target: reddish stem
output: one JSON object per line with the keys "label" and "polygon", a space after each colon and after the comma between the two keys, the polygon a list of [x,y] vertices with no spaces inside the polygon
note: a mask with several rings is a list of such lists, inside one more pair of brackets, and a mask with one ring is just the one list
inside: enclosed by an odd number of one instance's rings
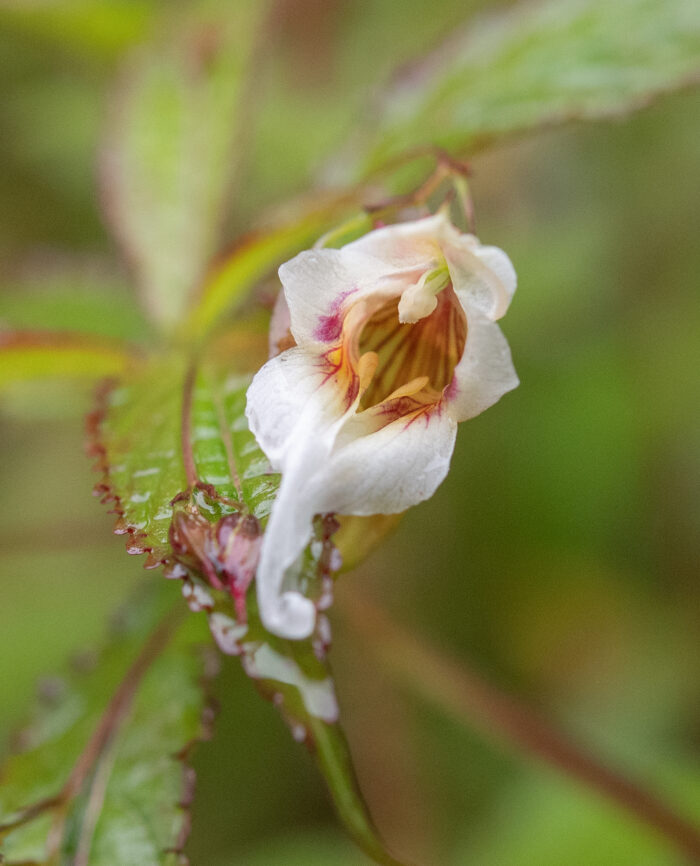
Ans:
{"label": "reddish stem", "polygon": [[700,828],[684,818],[642,785],[601,763],[528,707],[484,679],[481,674],[452,659],[447,658],[389,619],[385,613],[366,600],[344,598],[342,608],[349,621],[367,639],[365,643],[380,654],[387,666],[404,681],[460,720],[469,724],[490,738],[496,738],[531,754],[618,805],[646,825],[656,830],[694,863],[700,863]]}

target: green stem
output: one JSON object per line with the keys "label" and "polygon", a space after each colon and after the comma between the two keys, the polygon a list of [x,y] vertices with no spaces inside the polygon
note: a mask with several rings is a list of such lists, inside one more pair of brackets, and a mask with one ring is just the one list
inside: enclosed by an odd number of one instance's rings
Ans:
{"label": "green stem", "polygon": [[343,824],[361,849],[369,856],[383,866],[406,866],[388,853],[372,822],[356,780],[346,740],[338,725],[330,725],[317,718],[309,716],[307,723],[312,736],[317,760],[330,790],[336,810]]}

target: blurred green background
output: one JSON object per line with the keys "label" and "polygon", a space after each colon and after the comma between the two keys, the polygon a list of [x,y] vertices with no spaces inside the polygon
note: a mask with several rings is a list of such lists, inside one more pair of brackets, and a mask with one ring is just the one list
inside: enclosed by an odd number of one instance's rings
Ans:
{"label": "blurred green background", "polygon": [[[508,251],[519,275],[519,291],[503,324],[521,380],[519,389],[461,429],[452,474],[432,501],[408,513],[397,533],[353,575],[343,577],[337,594],[371,593],[400,621],[532,703],[614,764],[644,779],[691,815],[700,815],[699,505],[700,244],[697,206],[700,97],[689,90],[615,124],[577,125],[500,147],[473,160],[478,234]],[[0,321],[63,326],[67,296],[102,297],[105,311],[96,324],[104,333],[141,335],[143,327],[114,247],[99,214],[94,166],[108,95],[125,53],[145,39],[157,38],[167,3],[84,2],[0,5],[0,278]],[[615,809],[527,758],[500,750],[395,684],[338,616],[333,654],[342,708],[363,789],[378,824],[396,852],[419,863],[490,866],[658,866],[680,862],[662,841]],[[143,574],[110,531],[111,520],[89,495],[94,478],[81,450],[83,398],[53,388],[39,403],[13,394],[0,421],[2,485],[0,500],[0,735],[7,735],[42,676],[100,636],[106,616]],[[247,227],[261,208],[305,187],[323,155],[342,142],[368,89],[392,67],[424,50],[477,5],[452,2],[383,1],[287,0],[277,4],[258,79],[259,101],[230,222],[230,236]],[[222,706],[216,740],[198,751],[199,790],[189,851],[195,866],[336,866],[366,862],[338,830],[319,774],[233,660],[227,660],[216,690]]]}

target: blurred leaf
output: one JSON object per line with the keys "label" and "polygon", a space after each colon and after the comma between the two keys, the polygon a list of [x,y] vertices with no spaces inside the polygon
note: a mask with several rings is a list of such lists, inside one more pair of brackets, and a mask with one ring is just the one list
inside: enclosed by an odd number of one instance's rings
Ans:
{"label": "blurred leaf", "polygon": [[0,26],[37,38],[53,46],[100,60],[107,56],[113,56],[142,37],[153,15],[154,4],[140,0],[101,0],[100,4],[91,0],[71,0],[70,4],[58,3],[53,0],[34,0],[30,3],[19,0],[5,0],[0,7]]}
{"label": "blurred leaf", "polygon": [[203,657],[194,651],[193,643],[203,637],[192,617],[183,629],[167,610],[172,596],[160,587],[142,594],[123,611],[111,639],[99,656],[84,656],[68,676],[47,680],[29,725],[18,735],[15,753],[3,765],[0,803],[2,852],[9,862],[99,864],[135,863],[146,866],[180,862],[175,853],[168,855],[165,850],[180,850],[189,830],[189,817],[186,810],[192,795],[193,772],[185,763],[195,742],[209,736],[211,713],[200,681],[205,673]]}
{"label": "blurred leaf", "polygon": [[[476,838],[470,838],[459,850],[453,863],[477,863],[481,866],[500,866],[505,863],[516,863],[520,866],[588,866],[593,862],[598,866],[680,866],[686,860],[670,849],[667,843],[653,832],[633,822],[621,820],[619,812],[588,792],[553,774],[537,770],[513,785],[494,810]],[[696,773],[685,764],[677,763],[669,777],[673,789],[684,796],[689,806],[689,813],[700,805],[700,792]]]}
{"label": "blurred leaf", "polygon": [[243,302],[254,284],[271,273],[274,268],[301,250],[310,246],[325,232],[338,223],[349,208],[357,209],[357,195],[341,195],[335,196],[322,195],[311,203],[302,203],[290,214],[244,237],[213,267],[203,283],[201,294],[190,318],[182,326],[196,335],[204,335],[216,322]]}
{"label": "blurred leaf", "polygon": [[548,0],[539,4],[526,3],[478,20],[416,65],[406,70],[383,92],[378,109],[336,166],[339,178],[355,177],[410,149],[437,145],[464,153],[513,133],[534,130],[575,119],[600,119],[645,106],[653,97],[700,80],[700,8],[694,0]]}
{"label": "blurred leaf", "polygon": [[96,263],[89,262],[63,263],[59,261],[32,267],[32,263],[15,276],[5,277],[0,295],[0,324],[6,328],[76,332],[134,341],[148,336],[148,327],[128,287],[120,278]]}
{"label": "blurred leaf", "polygon": [[137,276],[146,309],[153,320],[164,327],[172,326],[179,318],[219,242],[219,235],[244,127],[241,110],[248,68],[266,3],[247,2],[209,6],[187,17],[182,30],[160,41],[161,51],[152,48],[132,57],[115,104],[102,155],[102,185],[106,213]]}
{"label": "blurred leaf", "polygon": [[15,383],[34,380],[69,379],[98,379],[123,373],[134,361],[135,357],[125,345],[117,341],[100,340],[79,334],[21,331],[0,331],[0,390]]}

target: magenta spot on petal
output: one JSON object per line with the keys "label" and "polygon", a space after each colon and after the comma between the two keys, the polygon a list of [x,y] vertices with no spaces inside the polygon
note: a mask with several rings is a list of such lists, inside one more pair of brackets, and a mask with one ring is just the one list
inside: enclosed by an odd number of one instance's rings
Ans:
{"label": "magenta spot on petal", "polygon": [[339,313],[329,315],[320,317],[319,323],[314,332],[314,337],[319,340],[325,342],[332,342],[338,340],[342,332],[343,316]]}
{"label": "magenta spot on petal", "polygon": [[456,398],[459,392],[457,377],[453,375],[453,377],[449,384],[445,390],[444,395],[447,400],[452,400]]}
{"label": "magenta spot on petal", "polygon": [[344,315],[342,310],[342,306],[346,298],[358,290],[354,288],[339,294],[333,301],[328,315],[319,316],[319,322],[314,332],[314,337],[323,342],[334,342],[338,340],[342,333]]}

